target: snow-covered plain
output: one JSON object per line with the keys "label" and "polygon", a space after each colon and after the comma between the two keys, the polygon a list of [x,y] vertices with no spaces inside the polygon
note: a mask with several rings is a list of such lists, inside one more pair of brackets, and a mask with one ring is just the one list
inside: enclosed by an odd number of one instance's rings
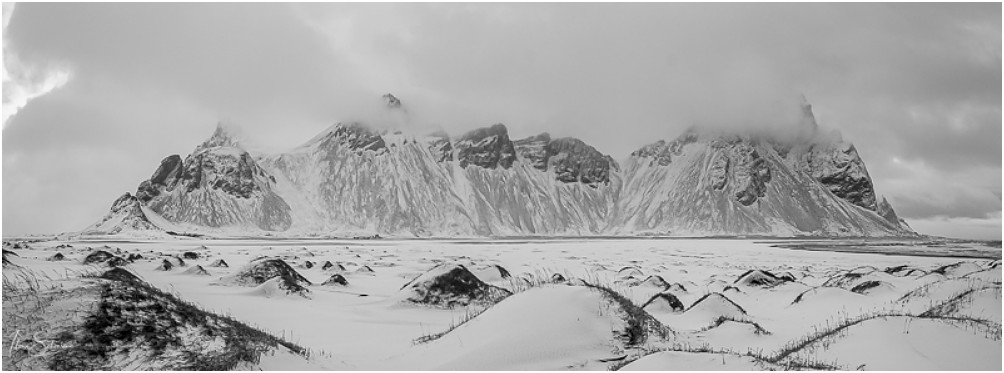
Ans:
{"label": "snow-covered plain", "polygon": [[[636,370],[740,370],[794,367],[881,370],[1001,370],[1001,277],[999,248],[970,248],[990,259],[975,259],[776,248],[773,243],[733,239],[510,239],[496,240],[232,240],[35,242],[8,259],[17,267],[4,266],[4,276],[31,270],[55,279],[75,276],[71,273],[107,270],[107,264],[82,264],[82,258],[97,249],[144,256],[124,266],[154,286],[210,311],[230,316],[311,350],[309,359],[287,353],[266,354],[260,362],[241,369],[374,370],[581,370],[631,369]],[[494,306],[436,308],[403,302],[402,286],[441,263],[461,264],[485,282],[514,293]],[[283,291],[270,281],[257,287],[235,286],[224,280],[261,256],[281,258],[312,283],[306,296]],[[666,291],[678,299],[684,310],[656,302],[643,309],[671,331],[662,336],[649,330],[640,341],[624,333],[638,316],[603,291],[583,284],[603,285],[621,294],[637,307],[646,304],[652,296]],[[162,263],[188,251],[200,254],[165,272]],[[348,285],[321,285],[334,274],[342,274]],[[66,256],[64,261],[45,260],[58,252]],[[8,324],[4,323],[4,343],[11,343]],[[550,283],[556,273],[569,281]],[[199,264],[209,275],[192,270]],[[213,266],[221,258],[229,267]],[[760,269],[770,274],[746,273]],[[323,270],[325,261],[335,265]]]}

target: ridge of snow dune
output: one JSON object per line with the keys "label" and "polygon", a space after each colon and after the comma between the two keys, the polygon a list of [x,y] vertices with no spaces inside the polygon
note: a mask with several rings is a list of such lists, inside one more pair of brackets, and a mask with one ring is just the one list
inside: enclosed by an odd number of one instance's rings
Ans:
{"label": "ridge of snow dune", "polygon": [[[574,286],[552,286],[532,289],[512,296],[440,338],[425,345],[416,346],[416,351],[401,358],[400,362],[406,361],[417,369],[446,370],[552,370],[563,369],[575,363],[587,362],[587,366],[605,366],[599,359],[612,358],[618,342],[614,341],[612,331],[623,328],[623,322],[599,292],[586,287]],[[533,338],[543,334],[548,338]]]}

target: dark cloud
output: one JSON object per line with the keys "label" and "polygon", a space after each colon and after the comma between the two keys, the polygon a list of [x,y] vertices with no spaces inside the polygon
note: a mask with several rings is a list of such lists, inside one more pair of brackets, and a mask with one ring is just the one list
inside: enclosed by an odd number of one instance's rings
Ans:
{"label": "dark cloud", "polygon": [[[515,138],[548,131],[556,136],[577,136],[619,159],[655,139],[675,137],[689,125],[771,125],[792,120],[804,92],[824,127],[840,129],[865,158],[880,193],[887,195],[905,218],[977,218],[1000,210],[1001,4],[518,4],[20,4],[5,31],[4,50],[14,50],[24,63],[67,66],[72,75],[66,85],[29,103],[4,129],[4,228],[13,231],[74,230],[91,222],[117,194],[134,188],[166,154],[187,152],[209,134],[216,120],[227,119],[243,127],[249,136],[283,149],[301,143],[334,121],[368,117],[376,96],[389,91],[404,99],[421,130],[440,126],[454,133],[497,122],[506,122]],[[88,183],[83,195],[59,194],[63,187],[49,182]],[[63,205],[85,213],[50,218]],[[59,193],[58,204],[44,195]]]}

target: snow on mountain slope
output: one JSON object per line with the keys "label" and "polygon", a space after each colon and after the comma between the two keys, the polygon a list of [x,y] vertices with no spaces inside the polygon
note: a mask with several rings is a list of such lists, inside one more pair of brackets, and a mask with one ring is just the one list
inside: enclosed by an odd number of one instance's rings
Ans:
{"label": "snow on mountain slope", "polygon": [[553,178],[516,160],[504,126],[496,125],[465,140],[449,153],[466,162],[443,160],[442,155],[433,153],[440,138],[425,140],[401,135],[393,142],[359,124],[337,124],[319,137],[289,153],[261,157],[261,164],[276,176],[278,188],[296,196],[294,206],[300,206],[294,214],[294,227],[308,231],[360,232],[365,231],[422,236],[449,235],[587,234],[599,232],[608,201],[602,193],[580,184],[561,185],[553,182]]}
{"label": "snow on mountain slope", "polygon": [[810,174],[793,168],[765,141],[749,136],[702,134],[689,131],[675,141],[650,145],[638,151],[624,163],[624,185],[620,188],[611,223],[614,232],[622,234],[633,232],[670,233],[791,235],[795,234],[864,236],[902,234],[902,229],[874,213],[858,207],[834,194]]}
{"label": "snow on mountain slope", "polygon": [[114,202],[108,214],[99,221],[84,229],[81,233],[88,234],[116,234],[126,231],[156,231],[161,229],[151,222],[143,212],[142,207],[137,198],[129,193],[125,193]]}
{"label": "snow on mountain slope", "polygon": [[[660,141],[639,149],[621,164],[576,138],[552,139],[547,133],[512,142],[504,125],[496,124],[453,137],[441,132],[423,136],[387,130],[378,131],[363,123],[337,123],[296,149],[280,154],[252,154],[245,150],[240,139],[223,125],[183,161],[177,154],[164,159],[149,180],[139,185],[134,202],[157,216],[151,219],[142,218],[143,209],[127,224],[116,209],[89,230],[100,234],[147,227],[141,222],[159,221],[206,233],[240,232],[246,234],[331,235],[381,234],[407,236],[482,236],[640,234],[721,234],[880,236],[913,234],[894,214],[888,203],[877,205],[870,177],[853,146],[837,137],[820,135],[808,104],[796,138],[787,140],[752,134],[689,131],[672,142]],[[407,116],[396,96],[383,97],[388,109],[396,116]]]}

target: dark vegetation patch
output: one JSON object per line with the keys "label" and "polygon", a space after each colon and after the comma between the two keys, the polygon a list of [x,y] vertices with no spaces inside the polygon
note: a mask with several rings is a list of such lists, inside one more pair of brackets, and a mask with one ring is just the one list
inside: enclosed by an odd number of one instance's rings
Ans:
{"label": "dark vegetation patch", "polygon": [[747,314],[746,310],[742,307],[724,295],[720,293],[715,292],[706,294],[693,303],[686,311],[690,310],[701,304],[702,302],[709,301],[709,299],[713,299],[717,298],[722,300],[733,306],[738,310],[744,315]]}
{"label": "dark vegetation patch", "polygon": [[142,367],[158,370],[232,370],[244,363],[258,363],[263,352],[282,346],[298,354],[306,354],[303,348],[228,317],[207,312],[168,293],[162,291],[140,280],[124,269],[115,268],[99,276],[110,280],[100,284],[100,298],[93,312],[86,317],[82,327],[61,334],[48,369],[57,370],[96,370],[121,369],[122,357],[129,356]]}
{"label": "dark vegetation patch", "polygon": [[673,331],[664,325],[643,309],[621,294],[605,286],[588,283],[583,284],[598,291],[606,298],[617,304],[623,312],[623,319],[627,324],[624,330],[620,332],[617,336],[626,346],[630,347],[640,345],[647,341],[650,336],[654,335],[664,340],[674,333]]}
{"label": "dark vegetation patch", "polygon": [[881,281],[869,280],[871,281],[866,281],[859,284],[850,289],[851,292],[862,294],[869,290],[877,287],[883,284]]}
{"label": "dark vegetation patch", "polygon": [[124,282],[144,282],[137,275],[130,271],[120,267],[115,267],[101,274],[98,278],[115,281]]}
{"label": "dark vegetation patch", "polygon": [[751,320],[743,318],[736,318],[729,316],[723,316],[725,315],[717,317],[710,326],[705,327],[700,330],[702,332],[710,330],[718,327],[722,325],[726,322],[731,322],[742,323],[750,325],[754,327],[754,334],[759,335],[771,335],[771,333],[757,323]]}
{"label": "dark vegetation patch", "polygon": [[660,293],[654,295],[646,302],[640,308],[644,309],[651,305],[655,304],[655,302],[665,302],[669,305],[672,310],[677,312],[685,310],[685,305],[674,295],[670,293]]}

